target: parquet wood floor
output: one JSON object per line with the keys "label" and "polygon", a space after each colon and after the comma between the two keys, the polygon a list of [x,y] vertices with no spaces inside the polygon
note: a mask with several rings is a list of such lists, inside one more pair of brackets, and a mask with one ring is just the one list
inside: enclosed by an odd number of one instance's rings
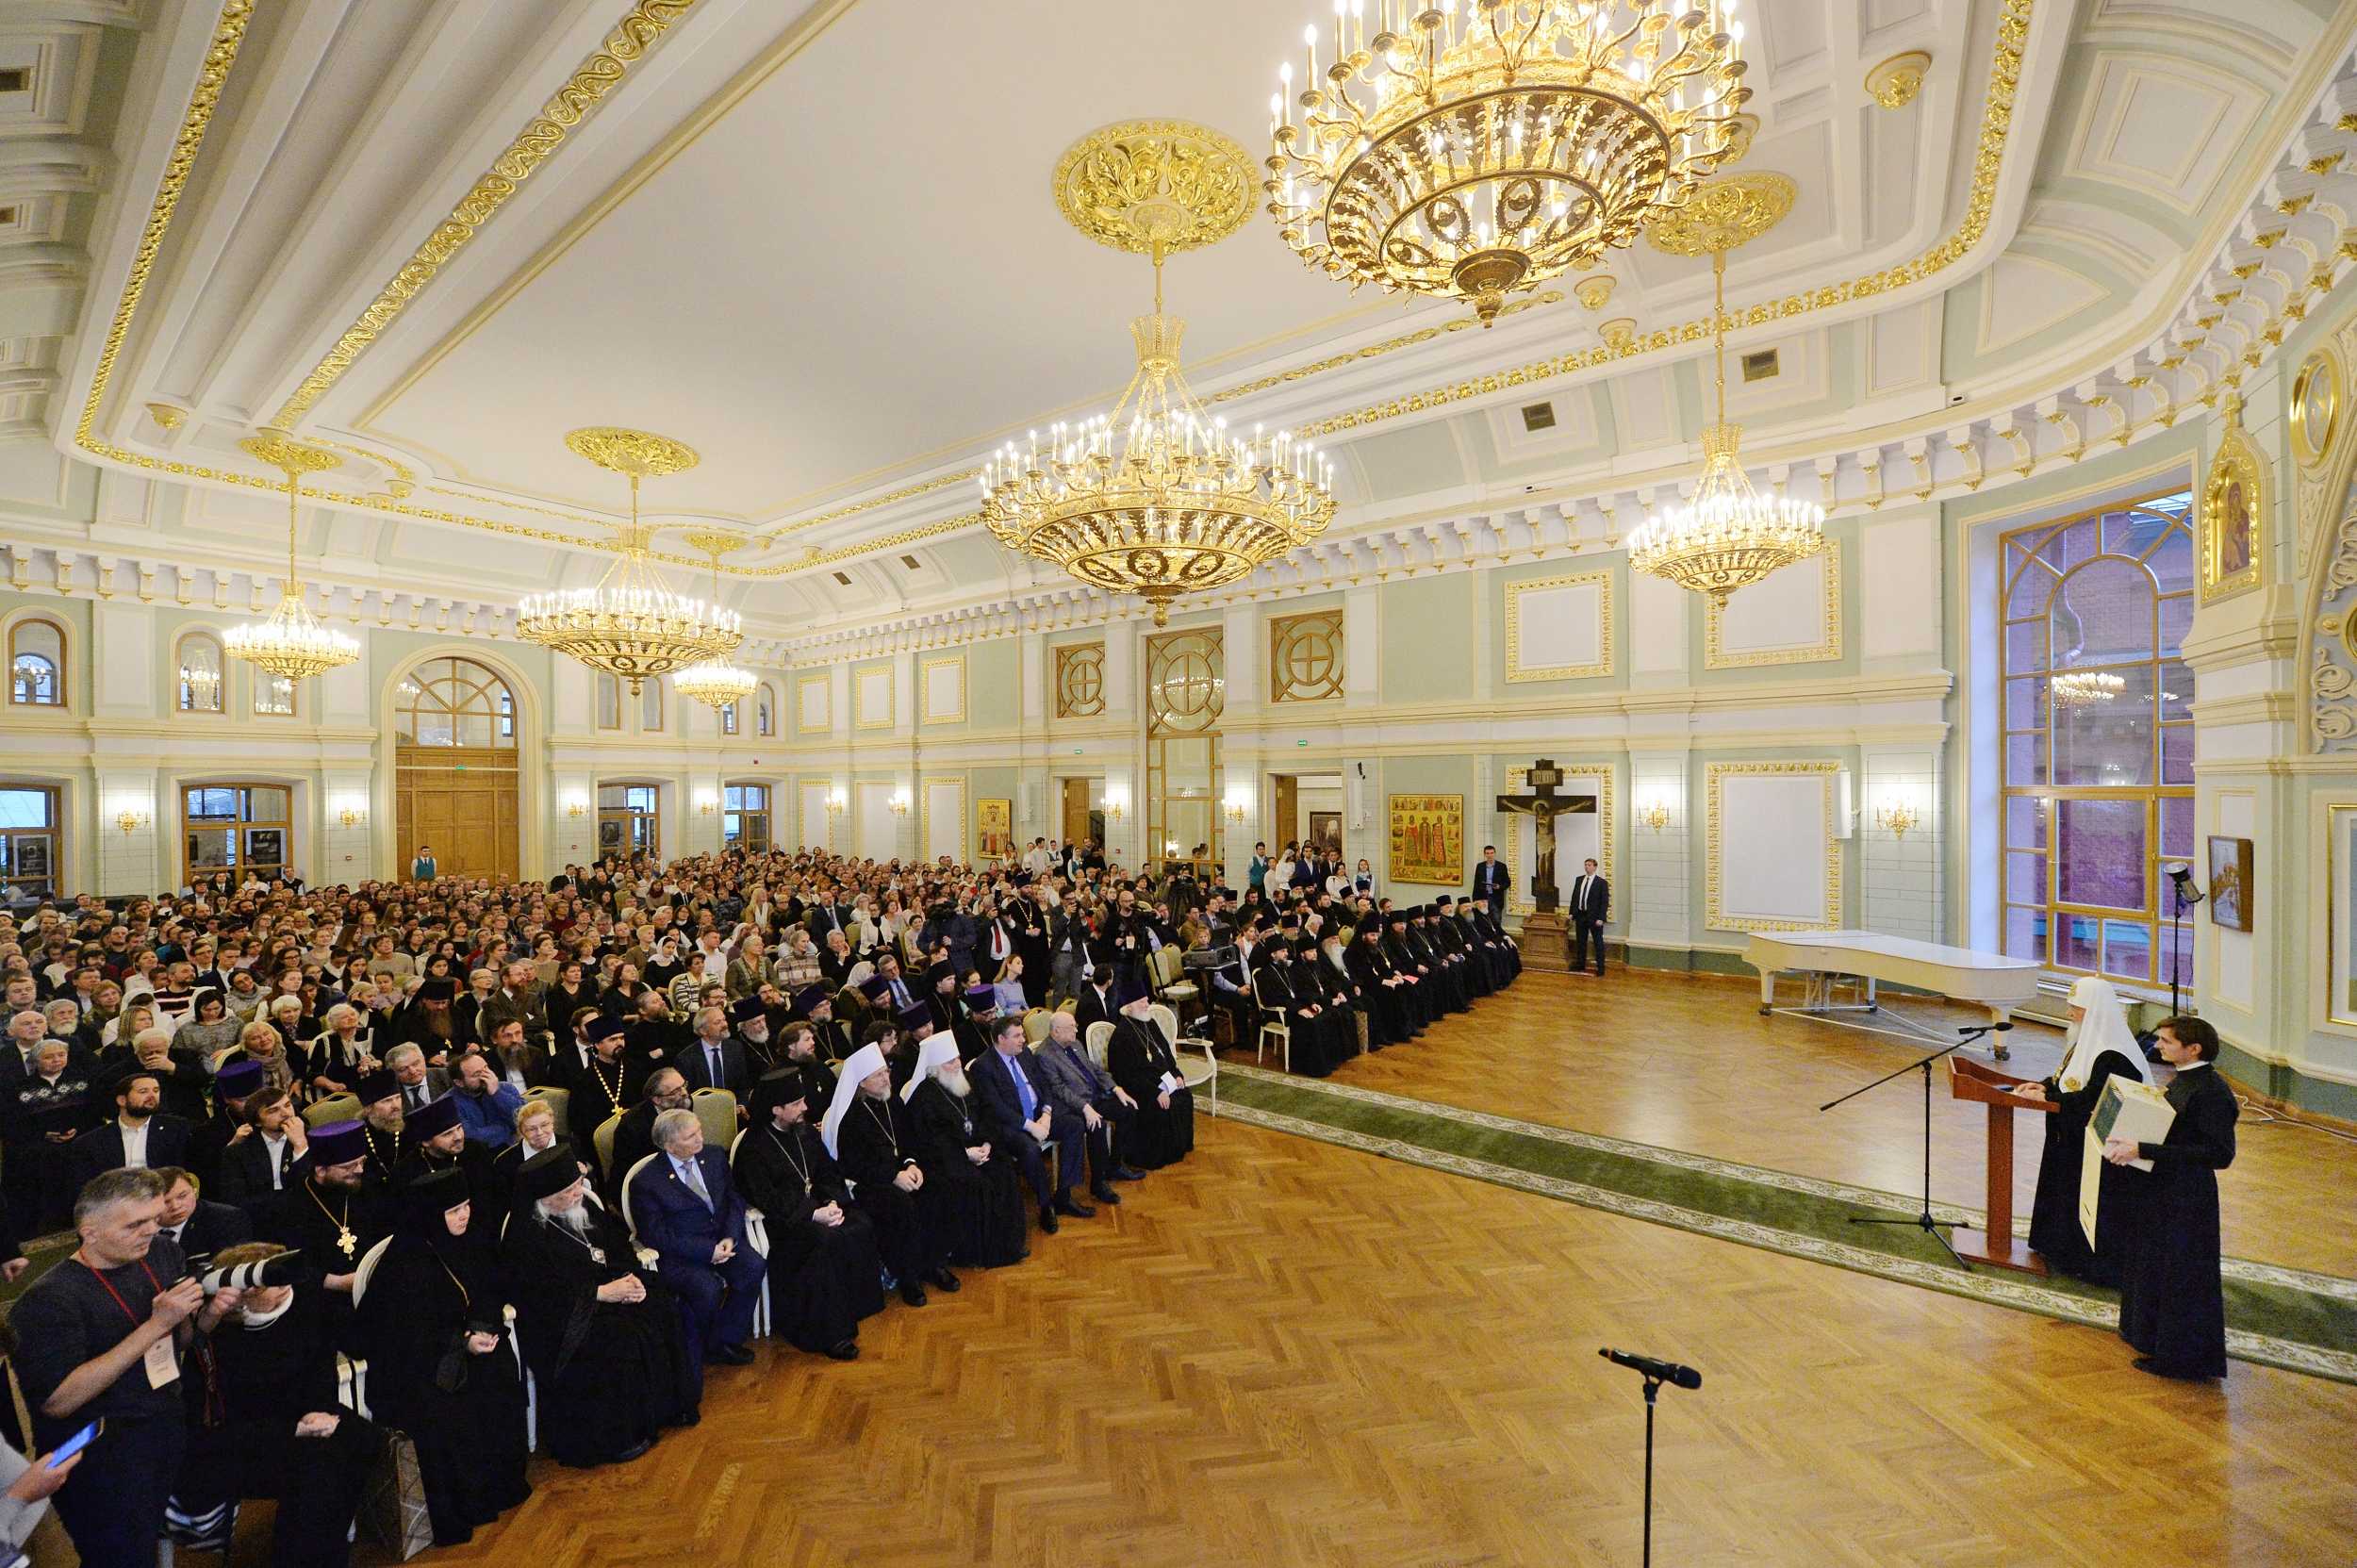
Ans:
{"label": "parquet wood floor", "polygon": [[[1334,1081],[1907,1195],[1921,1189],[1921,1104],[1919,1080],[1904,1077],[1821,1115],[1816,1107],[1925,1052],[1910,1040],[1785,1014],[1759,1018],[1755,980],[1627,970],[1614,965],[1602,980],[1534,972],[1409,1045],[1349,1060]],[[2357,1227],[2349,1220],[2357,1193],[2357,1144],[2245,1113],[2238,1129],[2237,1162],[2220,1179],[2225,1248],[2233,1256],[2357,1278]],[[1935,1076],[1933,1197],[1980,1208],[1984,1200],[1984,1108],[1950,1098],[1944,1071]],[[2014,1072],[2032,1077],[2052,1071],[2060,1055],[2061,1032],[2025,1020],[2011,1035]],[[2016,1211],[2026,1215],[2036,1176],[2043,1128],[2033,1114],[2017,1115]],[[1940,1028],[1980,1020],[1970,1011],[1912,996],[1887,1000],[1889,1008]],[[1845,1023],[1872,1024],[1872,1015],[1840,1015]]]}
{"label": "parquet wood floor", "polygon": [[1656,1533],[1663,1563],[1809,1565],[2346,1564],[2357,1556],[2357,1388],[2238,1364],[2223,1389],[2158,1382],[2135,1374],[2111,1335],[1760,1252],[1234,1123],[1208,1123],[1194,1159],[1128,1189],[1127,1205],[1043,1239],[1020,1267],[969,1275],[963,1294],[869,1321],[861,1362],[843,1367],[763,1345],[756,1366],[716,1371],[703,1422],[630,1466],[585,1474],[536,1465],[536,1496],[468,1546],[421,1562],[575,1565],[717,1563],[917,1568],[980,1563],[1137,1568],[1628,1564],[1638,1560],[1642,1418],[1637,1376],[1598,1360],[1597,1345],[1624,1345],[1702,1367],[1702,1390],[1663,1394]]}

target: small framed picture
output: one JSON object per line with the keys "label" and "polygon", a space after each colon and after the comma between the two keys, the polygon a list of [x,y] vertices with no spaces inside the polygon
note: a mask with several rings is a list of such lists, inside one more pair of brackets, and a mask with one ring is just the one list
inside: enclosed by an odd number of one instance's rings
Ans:
{"label": "small framed picture", "polygon": [[2251,839],[2212,835],[2207,838],[2208,876],[2207,900],[2212,922],[2218,927],[2247,933],[2252,930],[2253,847]]}

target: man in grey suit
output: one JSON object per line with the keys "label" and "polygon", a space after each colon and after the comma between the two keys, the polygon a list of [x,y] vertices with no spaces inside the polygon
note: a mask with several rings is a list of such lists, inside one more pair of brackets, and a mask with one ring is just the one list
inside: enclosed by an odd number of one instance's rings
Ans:
{"label": "man in grey suit", "polygon": [[1120,1158],[1124,1128],[1136,1112],[1136,1103],[1090,1060],[1081,1044],[1076,1020],[1072,1014],[1057,1013],[1049,1017],[1049,1036],[1034,1052],[1050,1098],[1060,1114],[1080,1124],[1085,1130],[1093,1196],[1102,1202],[1117,1205],[1121,1200],[1110,1186],[1113,1180],[1138,1180],[1144,1175]]}

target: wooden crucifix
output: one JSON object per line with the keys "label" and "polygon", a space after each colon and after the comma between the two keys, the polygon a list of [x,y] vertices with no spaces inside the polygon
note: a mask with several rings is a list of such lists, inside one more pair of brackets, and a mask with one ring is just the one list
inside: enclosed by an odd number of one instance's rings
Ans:
{"label": "wooden crucifix", "polygon": [[1525,795],[1501,795],[1496,798],[1497,810],[1528,815],[1535,824],[1534,872],[1531,890],[1536,912],[1550,915],[1558,910],[1558,888],[1555,879],[1555,817],[1567,813],[1594,813],[1598,808],[1595,796],[1559,797],[1555,793],[1564,775],[1549,758],[1536,760],[1526,773],[1526,784],[1531,793]]}

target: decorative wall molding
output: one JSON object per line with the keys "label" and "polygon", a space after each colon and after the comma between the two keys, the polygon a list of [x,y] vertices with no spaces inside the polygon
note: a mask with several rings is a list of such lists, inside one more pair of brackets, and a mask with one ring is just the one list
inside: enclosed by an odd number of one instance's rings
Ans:
{"label": "decorative wall molding", "polygon": [[[1599,570],[1557,575],[1508,583],[1504,588],[1505,679],[1508,684],[1608,676],[1615,670],[1615,573],[1608,568]],[[1592,657],[1550,663],[1525,663],[1526,615],[1533,642],[1541,629],[1566,629],[1565,619],[1575,619],[1585,608],[1591,617],[1594,642]]]}
{"label": "decorative wall molding", "polygon": [[[1711,762],[1706,768],[1706,927],[1721,931],[1780,931],[1838,928],[1841,919],[1840,841],[1837,820],[1837,781],[1843,765],[1835,761]],[[1786,851],[1797,877],[1806,883],[1821,863],[1821,917],[1810,918],[1798,915],[1799,897],[1785,911],[1730,908],[1725,856],[1739,837],[1746,856],[1772,850]],[[1784,781],[1799,777],[1820,781],[1821,845],[1797,844],[1787,834],[1800,826],[1797,819],[1768,823],[1752,818],[1759,803],[1743,801],[1745,781]],[[1729,822],[1730,810],[1746,819]]]}
{"label": "decorative wall molding", "polygon": [[[1832,661],[1843,657],[1842,542],[1834,538],[1816,556],[1782,569],[1768,580],[1738,590],[1725,605],[1714,599],[1705,601],[1705,668],[1714,669]],[[1738,614],[1745,596],[1772,595],[1778,599],[1789,594],[1800,572],[1816,576],[1821,597],[1815,616],[1795,616],[1808,640],[1786,644],[1761,643],[1731,644],[1725,622],[1731,610]]]}

